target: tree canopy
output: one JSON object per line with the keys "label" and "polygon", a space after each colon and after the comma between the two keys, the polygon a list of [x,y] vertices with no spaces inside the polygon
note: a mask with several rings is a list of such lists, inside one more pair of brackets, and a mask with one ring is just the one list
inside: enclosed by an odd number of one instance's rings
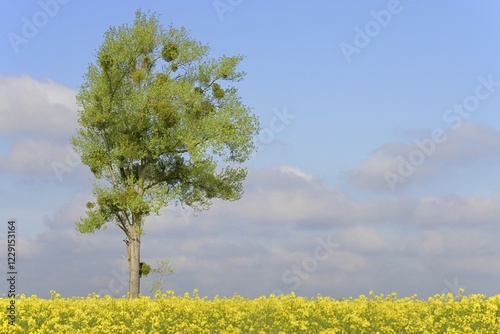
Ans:
{"label": "tree canopy", "polygon": [[79,127],[72,143],[84,164],[88,165],[95,178],[93,189],[95,201],[87,203],[86,215],[75,225],[80,233],[92,233],[111,222],[125,233],[129,255],[131,275],[138,276],[138,245],[130,248],[128,243],[139,244],[146,216],[159,213],[160,208],[173,204],[189,205],[195,210],[207,210],[213,199],[238,200],[243,194],[242,183],[248,172],[241,164],[250,158],[255,149],[253,139],[259,130],[259,122],[248,106],[243,104],[233,83],[240,81],[245,74],[236,68],[242,60],[243,56],[224,56],[213,58],[209,56],[209,47],[191,38],[185,28],[164,28],[159,22],[158,16],[137,11],[133,25],[125,24],[119,27],[112,27],[105,33],[103,42],[96,52],[96,61],[90,64],[77,97],[79,109]]}

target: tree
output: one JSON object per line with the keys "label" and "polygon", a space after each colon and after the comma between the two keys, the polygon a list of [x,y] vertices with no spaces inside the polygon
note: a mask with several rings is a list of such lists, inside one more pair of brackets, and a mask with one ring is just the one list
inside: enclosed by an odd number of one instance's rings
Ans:
{"label": "tree", "polygon": [[93,233],[111,223],[124,231],[129,267],[129,292],[132,299],[140,295],[140,278],[141,274],[140,247],[146,217],[152,214],[159,215],[159,209],[169,205],[187,205],[198,211],[208,209],[215,198],[232,201],[240,199],[243,192],[242,183],[248,171],[240,165],[249,159],[255,150],[253,139],[260,129],[258,120],[242,102],[233,83],[241,80],[245,73],[235,69],[244,57],[234,56],[209,57],[209,47],[191,38],[185,29],[165,28],[160,24],[157,15],[137,11],[133,25],[126,24],[119,27],[110,27],[104,36],[104,40],[96,52],[95,63],[90,64],[77,98],[80,127],[71,142],[84,164],[88,165],[95,178],[93,186],[94,201],[87,203],[86,216],[76,223],[76,229],[81,233]]}

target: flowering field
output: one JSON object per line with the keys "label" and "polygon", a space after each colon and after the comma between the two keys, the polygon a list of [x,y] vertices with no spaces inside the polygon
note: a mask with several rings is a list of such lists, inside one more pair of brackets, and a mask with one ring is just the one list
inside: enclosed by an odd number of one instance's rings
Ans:
{"label": "flowering field", "polygon": [[0,298],[0,305],[4,312],[0,333],[267,333],[447,333],[500,333],[500,295],[488,298],[483,295],[455,296],[451,294],[434,296],[423,302],[415,297],[398,299],[396,295],[375,295],[371,293],[367,296],[339,300],[320,296],[310,299],[288,295],[263,297],[248,299],[238,296],[230,298],[199,298],[196,289],[192,295],[176,296],[170,291],[154,298],[144,297],[132,300],[91,295],[85,298],[62,298],[54,291],[50,299],[40,299],[35,296],[16,299],[16,321],[14,326],[8,324],[6,309],[10,306],[7,298]]}

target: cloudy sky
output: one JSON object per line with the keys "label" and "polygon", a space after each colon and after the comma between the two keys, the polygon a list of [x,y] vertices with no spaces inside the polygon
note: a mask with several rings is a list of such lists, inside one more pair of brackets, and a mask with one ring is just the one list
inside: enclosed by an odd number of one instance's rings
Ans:
{"label": "cloudy sky", "polygon": [[[176,273],[166,278],[165,288],[180,294],[197,288],[205,296],[241,294],[246,297],[292,292],[304,296],[327,295],[338,298],[368,294],[397,292],[399,296],[427,296],[465,288],[466,293],[496,294],[500,292],[500,48],[500,4],[495,1],[419,1],[309,2],[224,0],[143,2],[133,1],[80,1],[60,0],[20,1],[1,0],[0,29],[0,245],[0,270],[6,274],[6,244],[7,220],[16,219],[18,226],[18,291],[48,297],[51,289],[67,297],[93,293],[125,294],[127,289],[127,266],[122,232],[113,226],[92,235],[77,235],[74,224],[85,212],[85,203],[91,199],[91,175],[68,144],[77,126],[75,96],[107,28],[132,22],[136,8],[159,13],[164,26],[187,27],[192,37],[210,45],[212,55],[246,55],[241,67],[248,75],[238,86],[242,99],[259,116],[263,130],[256,140],[260,150],[246,165],[249,170],[243,198],[237,202],[215,202],[210,210],[194,216],[189,208],[166,207],[161,216],[148,218],[142,244],[142,260],[154,264],[167,257]],[[143,281],[142,294],[149,294],[148,281]],[[3,279],[0,288],[8,291]]]}

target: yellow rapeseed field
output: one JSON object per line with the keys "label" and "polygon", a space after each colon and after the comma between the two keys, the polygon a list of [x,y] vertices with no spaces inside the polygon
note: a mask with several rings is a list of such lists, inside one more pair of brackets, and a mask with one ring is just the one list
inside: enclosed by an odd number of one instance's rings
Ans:
{"label": "yellow rapeseed field", "polygon": [[163,294],[158,293],[155,298],[143,297],[136,299],[101,297],[94,294],[87,297],[63,298],[53,290],[51,299],[20,296],[16,301],[16,321],[14,326],[9,324],[6,310],[9,306],[9,299],[1,298],[0,303],[5,315],[0,328],[0,333],[209,333],[398,333],[500,333],[500,295],[488,298],[483,295],[462,296],[463,290],[457,297],[450,294],[434,296],[425,301],[416,298],[397,298],[396,294],[386,295],[376,295],[370,292],[368,296],[340,300],[319,296],[308,299],[293,294],[277,296],[273,295],[250,299],[236,295],[231,298],[200,298],[196,289],[192,295],[176,296],[171,290]]}

